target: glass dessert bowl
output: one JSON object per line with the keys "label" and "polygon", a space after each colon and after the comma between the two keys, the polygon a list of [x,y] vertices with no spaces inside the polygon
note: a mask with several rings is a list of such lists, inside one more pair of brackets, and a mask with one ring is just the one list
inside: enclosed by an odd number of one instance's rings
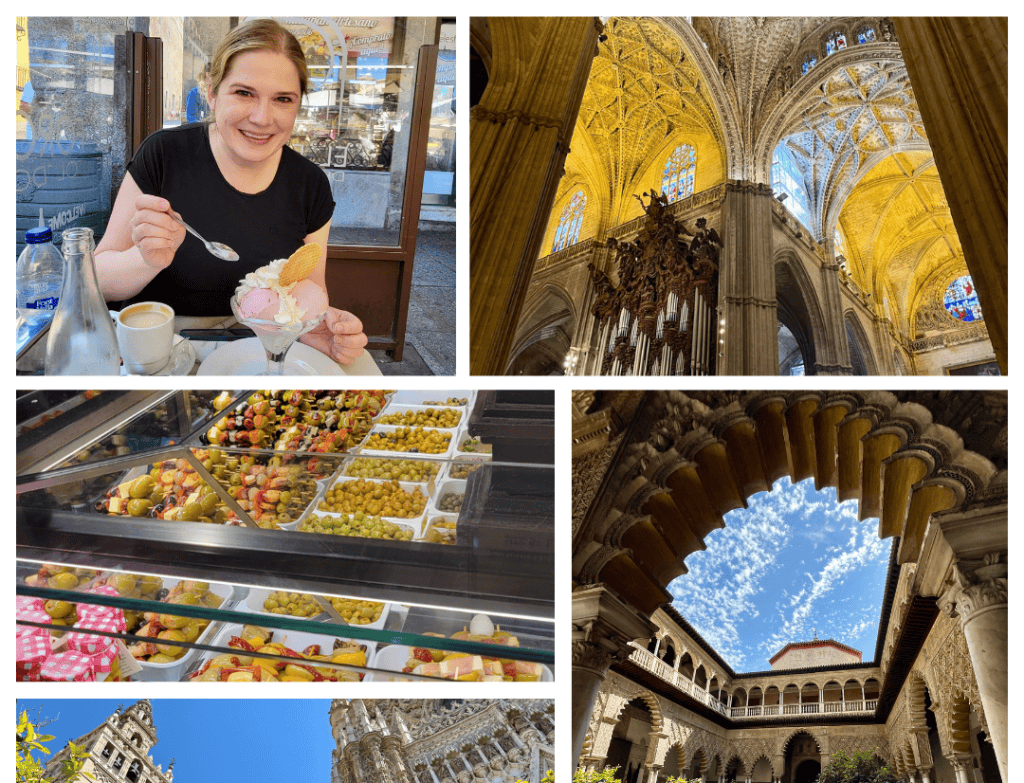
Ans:
{"label": "glass dessert bowl", "polygon": [[324,320],[325,312],[321,314],[313,320],[279,324],[277,321],[243,316],[240,311],[238,292],[232,296],[230,303],[232,311],[238,322],[254,331],[266,351],[267,363],[266,371],[260,375],[284,375],[285,358],[290,348],[299,337],[315,328]]}

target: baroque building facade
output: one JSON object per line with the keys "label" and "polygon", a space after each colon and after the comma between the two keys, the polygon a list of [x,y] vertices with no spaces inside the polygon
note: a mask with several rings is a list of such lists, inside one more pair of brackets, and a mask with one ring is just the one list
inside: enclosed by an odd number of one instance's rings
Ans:
{"label": "baroque building facade", "polygon": [[471,373],[483,374],[671,375],[676,374],[974,374],[1007,370],[1007,19],[848,17],[612,17],[608,18],[476,18],[470,21],[474,84],[471,97]]}
{"label": "baroque building facade", "polygon": [[[172,783],[174,760],[170,762],[166,771],[152,760],[150,750],[158,741],[149,700],[144,699],[125,709],[120,707],[99,726],[73,742],[77,745],[85,748],[88,755],[82,770],[99,783]],[[60,772],[61,763],[68,758],[69,750],[66,746],[46,764],[47,776],[58,783],[63,780]]]}
{"label": "baroque building facade", "polygon": [[[670,774],[753,783],[801,783],[814,778],[836,751],[873,751],[908,781],[927,783],[993,783],[1008,780],[1007,541],[1007,405],[1005,392],[824,392],[580,391],[573,394],[573,753],[579,767],[620,766],[630,782],[654,783]],[[709,533],[724,526],[723,514],[744,507],[746,498],[788,475],[794,482],[813,477],[816,488],[836,486],[838,500],[857,499],[860,519],[879,518],[879,536],[893,540],[874,660],[790,658],[797,668],[737,674],[672,606],[667,584],[685,574],[685,557],[715,543]]]}
{"label": "baroque building facade", "polygon": [[335,743],[331,783],[513,783],[519,780],[537,783],[554,764],[554,702],[550,700],[414,699],[342,699],[331,702],[330,720]]}

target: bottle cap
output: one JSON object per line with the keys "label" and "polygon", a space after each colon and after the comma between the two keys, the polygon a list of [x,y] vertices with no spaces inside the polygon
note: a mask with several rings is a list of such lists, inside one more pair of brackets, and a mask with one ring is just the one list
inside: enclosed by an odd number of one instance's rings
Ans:
{"label": "bottle cap", "polygon": [[26,235],[26,242],[29,244],[48,243],[52,241],[52,232],[49,226],[37,226],[27,230]]}

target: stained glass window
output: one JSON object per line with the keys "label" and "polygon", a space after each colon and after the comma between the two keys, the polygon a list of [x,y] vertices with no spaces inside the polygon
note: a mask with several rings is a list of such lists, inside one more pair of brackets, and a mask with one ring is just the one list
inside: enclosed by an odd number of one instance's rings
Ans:
{"label": "stained glass window", "polygon": [[816,58],[813,56],[808,56],[804,61],[802,65],[802,73],[805,74],[816,65]]}
{"label": "stained glass window", "polygon": [[692,195],[694,188],[695,166],[695,151],[690,145],[682,145],[675,150],[666,162],[662,184],[662,191],[670,203],[677,201]]}
{"label": "stained glass window", "polygon": [[811,220],[806,189],[804,183],[803,175],[792,156],[782,143],[775,150],[773,155],[772,174],[772,187],[777,197],[780,193],[786,193],[789,197],[782,203],[806,228],[810,229]]}
{"label": "stained glass window", "polygon": [[839,50],[846,48],[847,44],[845,34],[837,31],[826,41],[826,56],[829,56]]}
{"label": "stained glass window", "polygon": [[945,293],[943,303],[946,310],[955,318],[968,323],[983,320],[980,304],[970,276],[963,276],[952,282]]}
{"label": "stained glass window", "polygon": [[867,28],[858,32],[858,43],[862,44],[876,41],[875,33],[873,28]]}
{"label": "stained glass window", "polygon": [[556,252],[578,241],[584,211],[586,203],[586,197],[581,190],[577,192],[563,210],[555,236],[552,251]]}

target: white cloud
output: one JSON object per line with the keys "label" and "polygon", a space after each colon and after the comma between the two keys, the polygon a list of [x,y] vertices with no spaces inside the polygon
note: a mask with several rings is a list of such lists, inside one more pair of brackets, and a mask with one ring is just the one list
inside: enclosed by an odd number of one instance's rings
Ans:
{"label": "white cloud", "polygon": [[[885,563],[888,543],[878,540],[876,520],[858,521],[855,502],[836,504],[834,488],[816,494],[811,480],[792,485],[787,478],[777,482],[771,493],[759,493],[748,500],[748,508],[725,516],[726,528],[711,533],[706,540],[707,550],[692,554],[685,562],[690,572],[669,585],[675,607],[738,672],[766,668],[766,659],[788,642],[811,638],[812,627],[842,640],[856,638],[876,626],[882,588],[867,595],[856,595],[857,605],[868,607],[852,617],[854,607],[839,607],[854,597],[844,585],[867,567]],[[833,542],[811,565],[815,572],[793,577],[793,565],[806,562],[798,556],[811,549],[816,541]]]}

